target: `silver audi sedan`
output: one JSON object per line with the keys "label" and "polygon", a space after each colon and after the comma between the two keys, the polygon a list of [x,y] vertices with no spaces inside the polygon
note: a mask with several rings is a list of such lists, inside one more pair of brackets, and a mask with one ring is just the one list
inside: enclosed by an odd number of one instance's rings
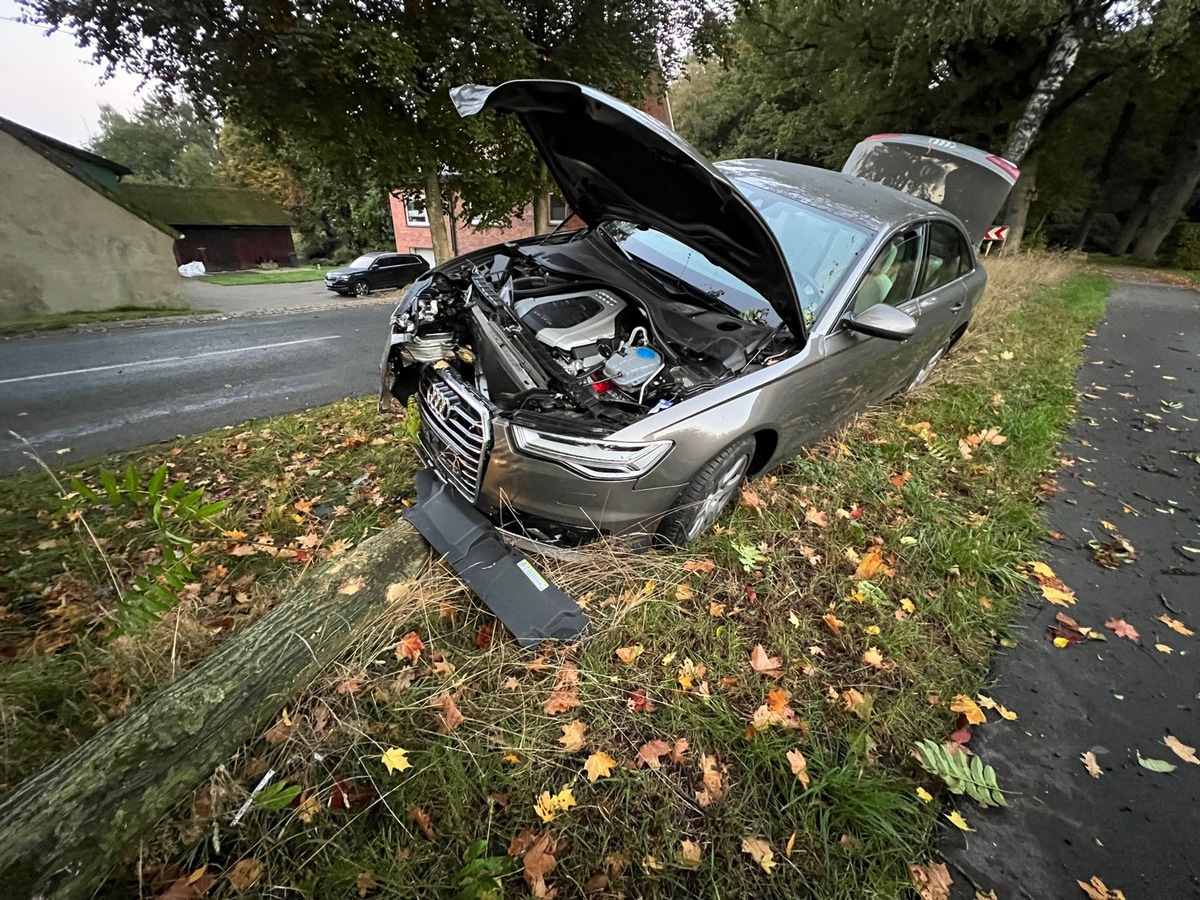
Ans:
{"label": "silver audi sedan", "polygon": [[973,250],[1019,174],[1009,162],[983,151],[939,139],[901,134],[875,136],[858,145],[842,173],[767,159],[710,163],[665,125],[603,93],[569,82],[534,80],[457,88],[453,97],[463,116],[488,112],[518,116],[581,227],[488,248],[444,263],[414,283],[393,315],[383,366],[382,407],[416,398],[421,420],[421,455],[437,485],[496,525],[542,543],[574,545],[603,534],[643,534],[660,544],[685,545],[712,525],[746,478],[765,472],[873,404],[921,383],[967,328],[988,278]]}

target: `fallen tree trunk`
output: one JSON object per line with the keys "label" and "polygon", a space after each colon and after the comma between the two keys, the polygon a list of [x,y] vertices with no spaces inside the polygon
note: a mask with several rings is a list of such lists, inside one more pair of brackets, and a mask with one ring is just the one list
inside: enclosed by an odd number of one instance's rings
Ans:
{"label": "fallen tree trunk", "polygon": [[50,768],[20,784],[0,800],[0,883],[5,897],[71,898],[90,896],[131,845],[249,739],[259,733],[287,701],[347,646],[360,623],[390,600],[412,597],[414,584],[429,559],[427,544],[411,526],[402,522],[373,537],[345,557],[300,582],[296,590],[269,613],[158,694],[110,724]]}

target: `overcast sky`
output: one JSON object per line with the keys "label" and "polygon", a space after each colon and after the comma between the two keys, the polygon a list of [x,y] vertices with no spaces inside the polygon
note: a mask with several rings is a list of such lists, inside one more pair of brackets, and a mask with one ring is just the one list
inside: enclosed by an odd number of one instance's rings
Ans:
{"label": "overcast sky", "polygon": [[79,146],[96,134],[100,104],[108,104],[126,114],[139,104],[139,79],[121,72],[103,84],[99,84],[104,70],[91,62],[88,53],[76,47],[72,36],[61,32],[46,37],[42,28],[11,21],[20,18],[22,10],[14,0],[0,0],[0,115],[32,129]]}

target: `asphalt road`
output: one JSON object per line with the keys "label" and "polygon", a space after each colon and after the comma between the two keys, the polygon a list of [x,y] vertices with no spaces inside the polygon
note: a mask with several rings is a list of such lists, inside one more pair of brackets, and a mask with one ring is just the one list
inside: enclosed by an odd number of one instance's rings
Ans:
{"label": "asphalt road", "polygon": [[[1200,552],[1200,523],[1200,293],[1186,289],[1123,283],[1110,298],[1108,312],[1085,350],[1079,378],[1079,417],[1061,451],[1075,462],[1058,473],[1060,490],[1046,506],[1047,525],[1064,537],[1048,541],[1047,562],[1076,593],[1078,603],[1065,610],[1032,596],[1018,623],[1020,644],[996,659],[991,695],[1020,716],[1008,723],[989,713],[989,723],[975,728],[969,747],[998,770],[1000,786],[1012,792],[1007,809],[982,810],[964,799],[955,803],[976,832],[948,831],[942,848],[956,880],[952,897],[973,898],[972,882],[1004,899],[1084,897],[1076,882],[1096,877],[1128,898],[1200,898],[1200,855],[1196,854],[1200,804],[1200,765],[1183,760],[1162,743],[1167,735],[1200,749]],[[1060,611],[1107,636],[1105,643],[1087,639],[1062,649],[1054,646],[1047,632]],[[1137,560],[1110,570],[1095,563],[1089,541],[1113,542],[1114,534],[1111,524],[1139,553]],[[1104,623],[1123,619],[1139,633],[1137,642],[1119,636]],[[1138,756],[1175,765],[1170,773],[1152,772],[1138,763]],[[1092,778],[1080,757],[1094,752],[1102,774]],[[1195,635],[1176,633],[1160,617],[1182,621]]]}
{"label": "asphalt road", "polygon": [[378,369],[393,301],[366,302],[322,311],[246,317],[179,325],[160,324],[81,334],[57,334],[0,342],[0,476],[33,466],[8,430],[21,434],[52,464],[75,461],[261,417],[290,412],[376,391]]}

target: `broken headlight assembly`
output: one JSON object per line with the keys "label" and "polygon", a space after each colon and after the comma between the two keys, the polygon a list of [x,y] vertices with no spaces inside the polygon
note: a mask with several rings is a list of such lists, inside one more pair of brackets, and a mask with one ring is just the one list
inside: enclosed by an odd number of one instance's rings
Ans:
{"label": "broken headlight assembly", "polygon": [[672,441],[626,442],[596,440],[546,432],[513,424],[508,431],[516,449],[529,456],[554,462],[585,476],[599,480],[623,480],[640,477],[651,471],[667,454],[673,446]]}

